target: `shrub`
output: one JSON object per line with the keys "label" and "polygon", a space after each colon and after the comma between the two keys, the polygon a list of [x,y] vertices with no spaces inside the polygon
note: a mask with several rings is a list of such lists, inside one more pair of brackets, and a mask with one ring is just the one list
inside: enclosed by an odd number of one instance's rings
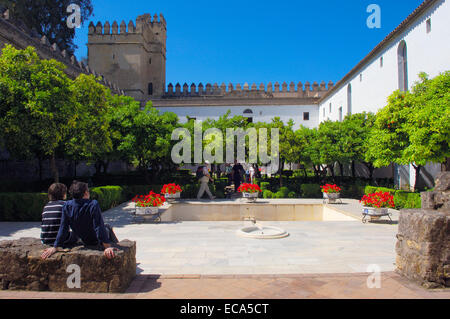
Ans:
{"label": "shrub", "polygon": [[395,208],[398,209],[406,209],[421,208],[421,197],[419,193],[405,192],[407,191],[405,191],[400,190],[395,192],[394,198]]}
{"label": "shrub", "polygon": [[48,202],[48,196],[44,193],[0,193],[0,221],[41,221],[43,208]]}
{"label": "shrub", "polygon": [[288,198],[292,198],[293,199],[294,198],[298,198],[298,195],[294,192],[289,192],[288,197]]}
{"label": "shrub", "polygon": [[262,191],[267,190],[271,189],[270,188],[270,183],[268,182],[261,182],[260,185],[260,187]]}
{"label": "shrub", "polygon": [[272,192],[273,191],[268,190],[264,190],[263,193],[263,198],[266,199],[272,199],[274,195]]}
{"label": "shrub", "polygon": [[91,198],[96,200],[99,202],[100,208],[104,211],[108,210],[120,204],[125,201],[126,201],[126,197],[124,195],[123,188],[119,186],[101,186],[103,187],[98,187],[90,189]]}
{"label": "shrub", "polygon": [[323,197],[320,186],[319,184],[302,184],[301,187],[301,194],[302,198],[319,198]]}

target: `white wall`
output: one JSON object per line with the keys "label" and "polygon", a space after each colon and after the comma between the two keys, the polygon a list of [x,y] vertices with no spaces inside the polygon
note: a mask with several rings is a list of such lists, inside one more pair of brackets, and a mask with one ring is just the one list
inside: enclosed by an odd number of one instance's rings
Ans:
{"label": "white wall", "polygon": [[[198,120],[206,120],[207,118],[216,119],[225,114],[229,109],[231,112],[230,117],[237,115],[248,116],[243,112],[248,109],[252,110],[253,114],[252,116],[254,122],[270,122],[275,117],[279,117],[283,122],[287,123],[290,119],[294,119],[294,128],[298,129],[300,125],[302,125],[310,128],[317,127],[319,123],[318,105],[284,106],[280,106],[276,105],[276,106],[204,106],[180,107],[155,107],[162,112],[172,112],[178,115],[180,119],[180,122],[185,123],[187,116],[195,118]],[[303,121],[303,112],[309,112],[309,121]]]}
{"label": "white wall", "polygon": [[[335,92],[320,103],[319,118],[320,123],[326,120],[339,120],[339,114],[338,110],[341,106],[343,110],[343,118],[349,112],[347,94],[348,85],[351,84],[352,94],[351,108],[353,114],[366,111],[376,113],[380,109],[387,105],[387,99],[394,91],[399,89],[398,52],[399,43],[404,40],[407,46],[407,58],[408,86],[410,90],[419,79],[418,74],[425,71],[431,79],[442,72],[450,70],[450,0],[441,0],[429,9],[404,31],[389,43],[381,52],[365,65],[349,80],[345,83]],[[404,188],[413,186],[416,176],[413,168],[408,166],[396,166],[396,181],[400,187]],[[440,164],[428,164],[421,172],[420,182],[431,187],[434,178],[440,169]],[[427,33],[426,21],[431,17],[431,32]],[[381,68],[380,61],[383,56],[383,65]],[[331,103],[331,113],[329,109]]]}
{"label": "white wall", "polygon": [[[428,73],[430,77],[435,77],[441,72],[450,70],[450,0],[442,0],[437,3],[418,19],[406,30],[387,45],[380,54],[375,57],[333,94],[320,103],[319,122],[327,120],[339,120],[338,108],[342,106],[344,118],[348,111],[347,94],[347,86],[350,82],[352,89],[352,113],[371,112],[375,113],[386,105],[388,96],[394,91],[399,89],[398,78],[398,61],[397,52],[398,46],[403,39],[406,43],[407,47],[408,71],[408,85],[410,89],[419,78],[418,73],[423,72]],[[429,34],[426,30],[426,21],[430,17],[432,28]],[[383,57],[383,67],[380,66],[380,57]],[[330,102],[332,106],[331,114],[329,110]],[[362,73],[362,82],[359,78]],[[325,108],[325,117],[322,115]]]}

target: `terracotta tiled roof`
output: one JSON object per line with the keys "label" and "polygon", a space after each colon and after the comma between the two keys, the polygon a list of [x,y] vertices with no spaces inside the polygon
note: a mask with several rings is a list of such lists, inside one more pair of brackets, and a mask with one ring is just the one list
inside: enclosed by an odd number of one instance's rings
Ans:
{"label": "terracotta tiled roof", "polygon": [[354,75],[368,62],[382,50],[391,40],[396,38],[402,32],[413,22],[418,18],[429,8],[436,3],[443,0],[425,0],[422,4],[413,11],[405,20],[382,41],[365,57],[347,74],[330,90],[320,99],[319,103],[321,102],[338,90],[342,85]]}

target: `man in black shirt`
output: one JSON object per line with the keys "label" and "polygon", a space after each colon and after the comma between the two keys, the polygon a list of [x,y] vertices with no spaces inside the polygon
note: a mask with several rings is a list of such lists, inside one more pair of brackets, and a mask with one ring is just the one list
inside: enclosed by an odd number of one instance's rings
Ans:
{"label": "man in black shirt", "polygon": [[235,163],[232,169],[232,177],[234,182],[235,188],[235,192],[237,192],[239,187],[240,187],[243,174],[244,170],[243,166],[235,160]]}

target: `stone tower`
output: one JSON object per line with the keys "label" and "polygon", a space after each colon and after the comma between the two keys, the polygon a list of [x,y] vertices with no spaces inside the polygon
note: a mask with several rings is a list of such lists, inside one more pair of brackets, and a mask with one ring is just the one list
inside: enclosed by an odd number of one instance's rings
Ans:
{"label": "stone tower", "polygon": [[146,101],[152,98],[160,97],[164,94],[165,84],[166,48],[166,21],[161,13],[159,17],[155,15],[145,14],[138,17],[135,25],[132,20],[127,25],[123,20],[120,25],[115,21],[111,25],[108,21],[103,25],[99,22],[94,26],[93,22],[89,25],[88,44],[88,55],[89,67],[99,73],[104,75],[106,79],[117,84],[125,93],[141,101]]}

